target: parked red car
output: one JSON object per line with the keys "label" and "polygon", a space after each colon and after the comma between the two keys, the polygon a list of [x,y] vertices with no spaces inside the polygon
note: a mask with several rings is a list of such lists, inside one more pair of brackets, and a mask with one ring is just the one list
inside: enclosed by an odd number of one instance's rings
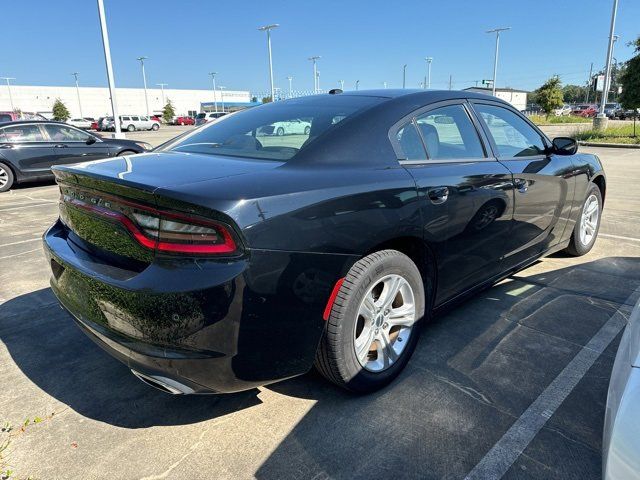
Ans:
{"label": "parked red car", "polygon": [[177,116],[175,120],[175,125],[194,125],[195,123],[194,119],[192,117],[186,116]]}
{"label": "parked red car", "polygon": [[593,117],[597,114],[598,110],[595,105],[587,104],[582,104],[584,105],[579,105],[574,109],[572,113],[576,115],[589,118],[589,117]]}
{"label": "parked red car", "polygon": [[97,121],[94,121],[91,123],[90,130],[98,130],[98,123]]}

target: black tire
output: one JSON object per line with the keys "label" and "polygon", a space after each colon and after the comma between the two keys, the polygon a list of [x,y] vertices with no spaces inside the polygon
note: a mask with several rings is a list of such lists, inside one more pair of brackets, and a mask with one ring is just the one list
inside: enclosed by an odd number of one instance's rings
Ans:
{"label": "black tire", "polygon": [[136,130],[135,126],[131,124],[132,125],[128,125],[127,130],[128,131],[130,132],[134,132]]}
{"label": "black tire", "polygon": [[[595,243],[601,222],[602,208],[603,204],[601,192],[597,185],[591,184],[588,190],[584,200],[578,217],[572,233],[569,245],[565,250],[565,252],[573,256],[580,256],[584,255],[590,251]],[[587,203],[593,196],[596,198],[598,203],[598,208],[597,221],[594,233],[592,237],[587,243],[583,243],[581,236],[581,229],[583,213]]]}
{"label": "black tire", "polygon": [[0,162],[0,192],[8,191],[14,183],[15,179],[13,172],[10,167],[5,164]]}
{"label": "black tire", "polygon": [[[361,393],[374,391],[383,387],[392,381],[404,368],[416,346],[425,310],[425,293],[420,271],[411,259],[402,253],[395,250],[382,250],[369,255],[355,263],[346,276],[335,300],[316,354],[315,366],[322,375],[334,383],[350,391]],[[359,323],[358,311],[365,295],[385,277],[396,274],[405,279],[413,291],[416,320],[411,329],[406,345],[394,362],[384,370],[373,372],[364,368],[356,356],[355,347],[355,333]]]}
{"label": "black tire", "polygon": [[278,127],[277,132],[276,130],[276,135],[278,136],[282,136],[284,135],[284,131],[283,127]]}
{"label": "black tire", "polygon": [[310,133],[310,127],[308,126],[306,126],[304,130],[304,134],[307,135],[311,134]]}
{"label": "black tire", "polygon": [[159,125],[156,123],[155,122],[152,126],[152,130],[155,131],[157,131],[159,129]]}

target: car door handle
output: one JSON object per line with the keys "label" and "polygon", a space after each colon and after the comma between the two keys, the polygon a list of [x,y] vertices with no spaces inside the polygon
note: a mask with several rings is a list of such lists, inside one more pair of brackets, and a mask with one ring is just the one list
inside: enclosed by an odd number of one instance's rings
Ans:
{"label": "car door handle", "polygon": [[441,204],[447,201],[449,195],[449,191],[448,187],[441,186],[443,187],[438,187],[432,188],[428,190],[428,195],[431,202],[436,205]]}
{"label": "car door handle", "polygon": [[528,190],[529,182],[525,179],[516,178],[515,180],[514,178],[514,184],[517,190],[521,193],[526,193]]}
{"label": "car door handle", "polygon": [[54,148],[65,148],[69,147],[65,144],[58,144],[54,145]]}

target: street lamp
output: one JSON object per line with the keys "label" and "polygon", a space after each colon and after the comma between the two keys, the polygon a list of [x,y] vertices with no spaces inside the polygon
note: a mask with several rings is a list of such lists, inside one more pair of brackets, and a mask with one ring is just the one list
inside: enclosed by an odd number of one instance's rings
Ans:
{"label": "street lamp", "polygon": [[288,76],[287,79],[289,83],[289,98],[293,98],[292,93],[292,82],[293,78],[292,76]]}
{"label": "street lamp", "polygon": [[217,102],[216,84],[215,77],[217,74],[217,72],[209,72],[209,74],[212,78],[213,89],[214,97],[214,107],[216,113],[218,111]]}
{"label": "street lamp", "polygon": [[604,112],[611,81],[611,62],[613,54],[613,48],[616,35],[614,34],[616,17],[617,13],[618,0],[614,0],[611,18],[609,39],[606,60],[606,65],[604,82],[604,86],[601,98],[601,103],[599,108],[598,119],[594,121],[594,128],[606,128],[606,116]]}
{"label": "street lamp", "polygon": [[355,85],[355,89],[356,91],[360,88],[359,87],[360,80],[356,80]]}
{"label": "street lamp", "polygon": [[344,91],[344,80],[339,80],[340,88],[340,89]]}
{"label": "street lamp", "polygon": [[269,70],[270,82],[271,98],[274,102],[274,87],[273,78],[272,57],[271,40],[270,31],[275,28],[279,27],[279,24],[271,24],[261,27],[259,27],[258,30],[267,32],[268,55],[269,57]]}
{"label": "street lamp", "polygon": [[81,118],[83,117],[81,103],[79,87],[78,78],[79,72],[75,72],[71,74],[75,77],[75,83],[78,101],[80,117]]}
{"label": "street lamp", "polygon": [[427,76],[425,79],[424,86],[425,84],[425,89],[430,89],[431,87],[431,65],[433,58],[431,57],[425,57],[425,59],[427,63]]}
{"label": "street lamp", "polygon": [[320,72],[318,69],[316,72],[316,76],[317,92],[315,93],[319,93],[321,92],[320,87]]}
{"label": "street lamp", "polygon": [[314,93],[318,93],[319,87],[318,82],[317,61],[322,57],[318,56],[312,56],[307,59],[313,62],[314,89]]}
{"label": "street lamp", "polygon": [[224,86],[220,86],[218,87],[221,93],[221,102],[222,112],[226,111],[225,110],[224,101],[224,94],[223,90],[227,88]]}
{"label": "street lamp", "polygon": [[502,27],[489,30],[485,33],[496,33],[495,53],[494,60],[494,68],[492,84],[492,95],[495,96],[496,92],[496,82],[498,61],[500,32],[510,30],[512,27]]}
{"label": "street lamp", "polygon": [[112,112],[114,120],[114,138],[122,138],[123,136],[121,131],[119,118],[117,108],[117,103],[115,93],[115,84],[110,52],[110,47],[103,0],[97,0],[99,17],[101,28],[104,54],[108,80],[109,90],[111,100]]}
{"label": "street lamp", "polygon": [[155,85],[162,87],[161,88],[161,92],[162,104],[163,110],[165,105],[164,87],[169,85],[166,83],[159,83]]}
{"label": "street lamp", "polygon": [[407,64],[404,64],[403,67],[403,77],[402,88],[405,89],[406,87],[406,72]]}
{"label": "street lamp", "polygon": [[144,89],[145,100],[146,110],[146,115],[149,116],[149,109],[147,93],[147,89],[146,76],[145,71],[144,60],[148,59],[148,57],[141,56],[136,59],[141,62],[142,73]]}

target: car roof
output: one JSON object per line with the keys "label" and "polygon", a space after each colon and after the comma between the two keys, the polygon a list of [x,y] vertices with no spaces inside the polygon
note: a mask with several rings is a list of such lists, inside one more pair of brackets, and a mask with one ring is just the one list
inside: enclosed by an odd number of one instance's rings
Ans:
{"label": "car roof", "polygon": [[426,103],[431,103],[444,100],[464,98],[489,99],[503,102],[504,101],[491,95],[463,90],[447,90],[415,89],[376,89],[372,90],[368,90],[346,91],[338,94],[352,96],[370,96],[393,99],[403,97],[419,98]]}
{"label": "car roof", "polygon": [[70,125],[64,122],[45,120],[31,119],[33,120],[19,120],[8,122],[0,122],[0,126],[5,127],[10,125],[31,124],[38,124],[42,123],[51,124],[57,124],[66,126]]}

